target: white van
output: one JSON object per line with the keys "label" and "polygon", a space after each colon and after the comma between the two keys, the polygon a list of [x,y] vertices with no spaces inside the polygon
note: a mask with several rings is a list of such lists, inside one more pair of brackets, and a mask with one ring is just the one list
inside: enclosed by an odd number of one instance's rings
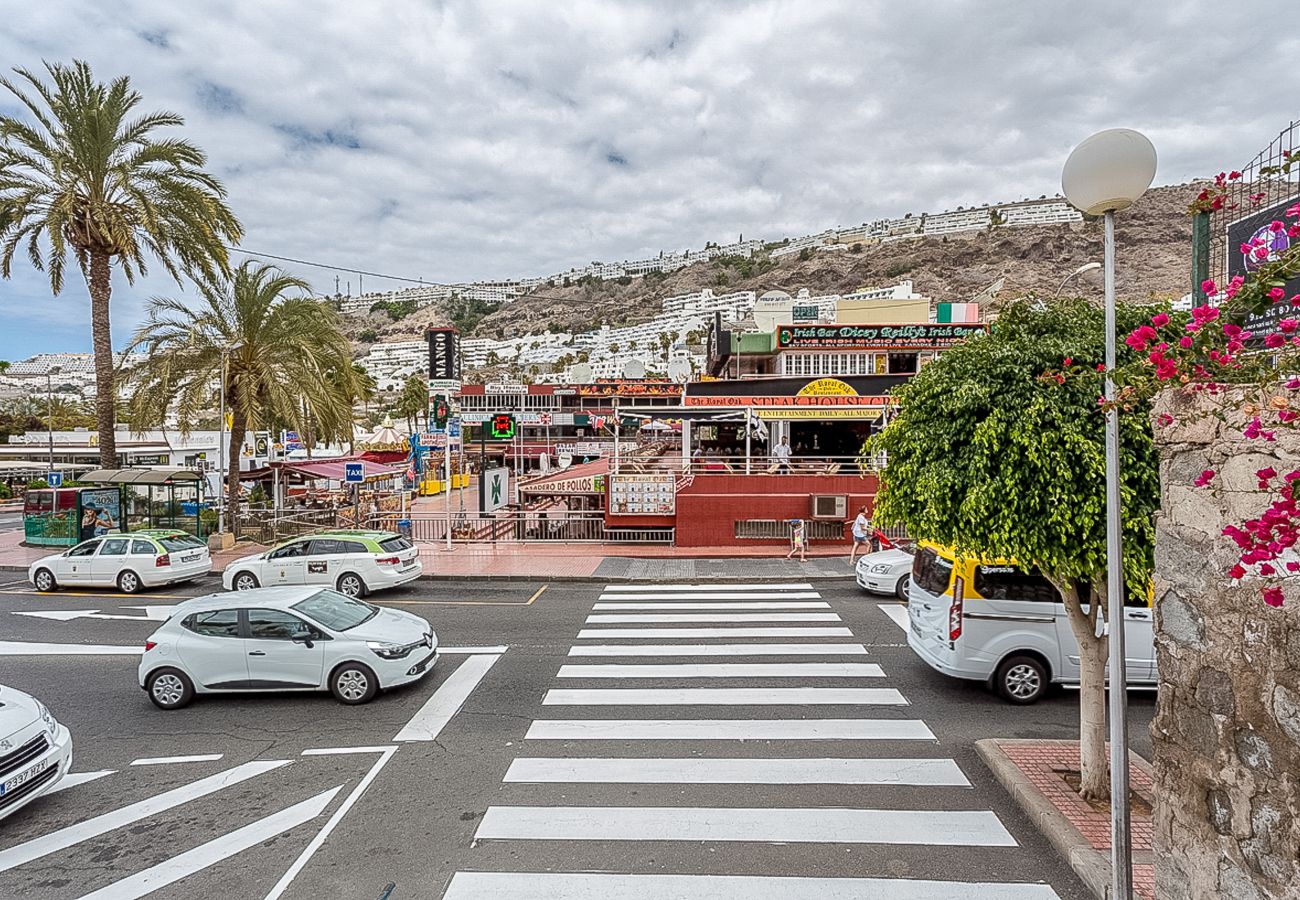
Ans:
{"label": "white van", "polygon": [[[946,548],[923,542],[917,548],[908,591],[908,645],[935,670],[952,677],[986,681],[1011,703],[1031,704],[1043,696],[1050,684],[1077,685],[1081,677],[1079,652],[1061,596],[1046,578],[1036,572],[1000,561],[960,559]],[[1153,686],[1157,683],[1152,612],[1148,597],[1141,597],[1140,604],[1125,606],[1126,681],[1129,687]]]}

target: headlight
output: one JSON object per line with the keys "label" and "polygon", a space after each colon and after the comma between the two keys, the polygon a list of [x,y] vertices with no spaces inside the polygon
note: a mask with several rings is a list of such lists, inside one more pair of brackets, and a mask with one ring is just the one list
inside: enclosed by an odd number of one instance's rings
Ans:
{"label": "headlight", "polygon": [[51,732],[57,731],[58,727],[57,721],[50,711],[44,704],[37,700],[36,705],[41,719],[47,729]]}
{"label": "headlight", "polygon": [[391,660],[403,658],[409,654],[410,648],[406,646],[397,644],[371,641],[367,645],[369,649],[382,659]]}
{"label": "headlight", "polygon": [[891,566],[887,564],[879,564],[879,563],[871,566],[869,570],[871,573],[880,574],[884,574],[888,572]]}

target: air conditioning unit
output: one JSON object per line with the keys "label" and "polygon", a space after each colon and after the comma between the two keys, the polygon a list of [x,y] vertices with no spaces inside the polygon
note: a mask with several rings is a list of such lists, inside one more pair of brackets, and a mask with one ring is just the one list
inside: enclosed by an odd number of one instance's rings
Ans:
{"label": "air conditioning unit", "polygon": [[845,520],[847,516],[847,495],[813,495],[811,498],[812,502],[811,517],[815,519],[834,519]]}

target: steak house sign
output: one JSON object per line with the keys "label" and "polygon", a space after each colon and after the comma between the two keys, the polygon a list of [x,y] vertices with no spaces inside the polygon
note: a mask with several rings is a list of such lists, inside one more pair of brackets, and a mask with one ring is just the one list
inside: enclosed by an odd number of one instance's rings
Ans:
{"label": "steak house sign", "polygon": [[939,324],[869,325],[801,325],[779,326],[777,334],[777,349],[813,349],[822,350],[845,349],[872,350],[941,350],[950,348],[974,334],[982,333],[987,329],[983,324],[965,323]]}

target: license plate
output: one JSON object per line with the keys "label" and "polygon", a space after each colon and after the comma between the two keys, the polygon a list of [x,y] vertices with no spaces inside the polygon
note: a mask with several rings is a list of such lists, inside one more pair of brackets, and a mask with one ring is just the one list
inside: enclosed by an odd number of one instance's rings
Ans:
{"label": "license plate", "polygon": [[201,556],[201,553],[195,553],[186,555],[180,557],[181,562],[190,562],[198,560]]}
{"label": "license plate", "polygon": [[0,784],[0,797],[12,791],[36,777],[54,764],[53,758],[42,761],[4,782]]}

